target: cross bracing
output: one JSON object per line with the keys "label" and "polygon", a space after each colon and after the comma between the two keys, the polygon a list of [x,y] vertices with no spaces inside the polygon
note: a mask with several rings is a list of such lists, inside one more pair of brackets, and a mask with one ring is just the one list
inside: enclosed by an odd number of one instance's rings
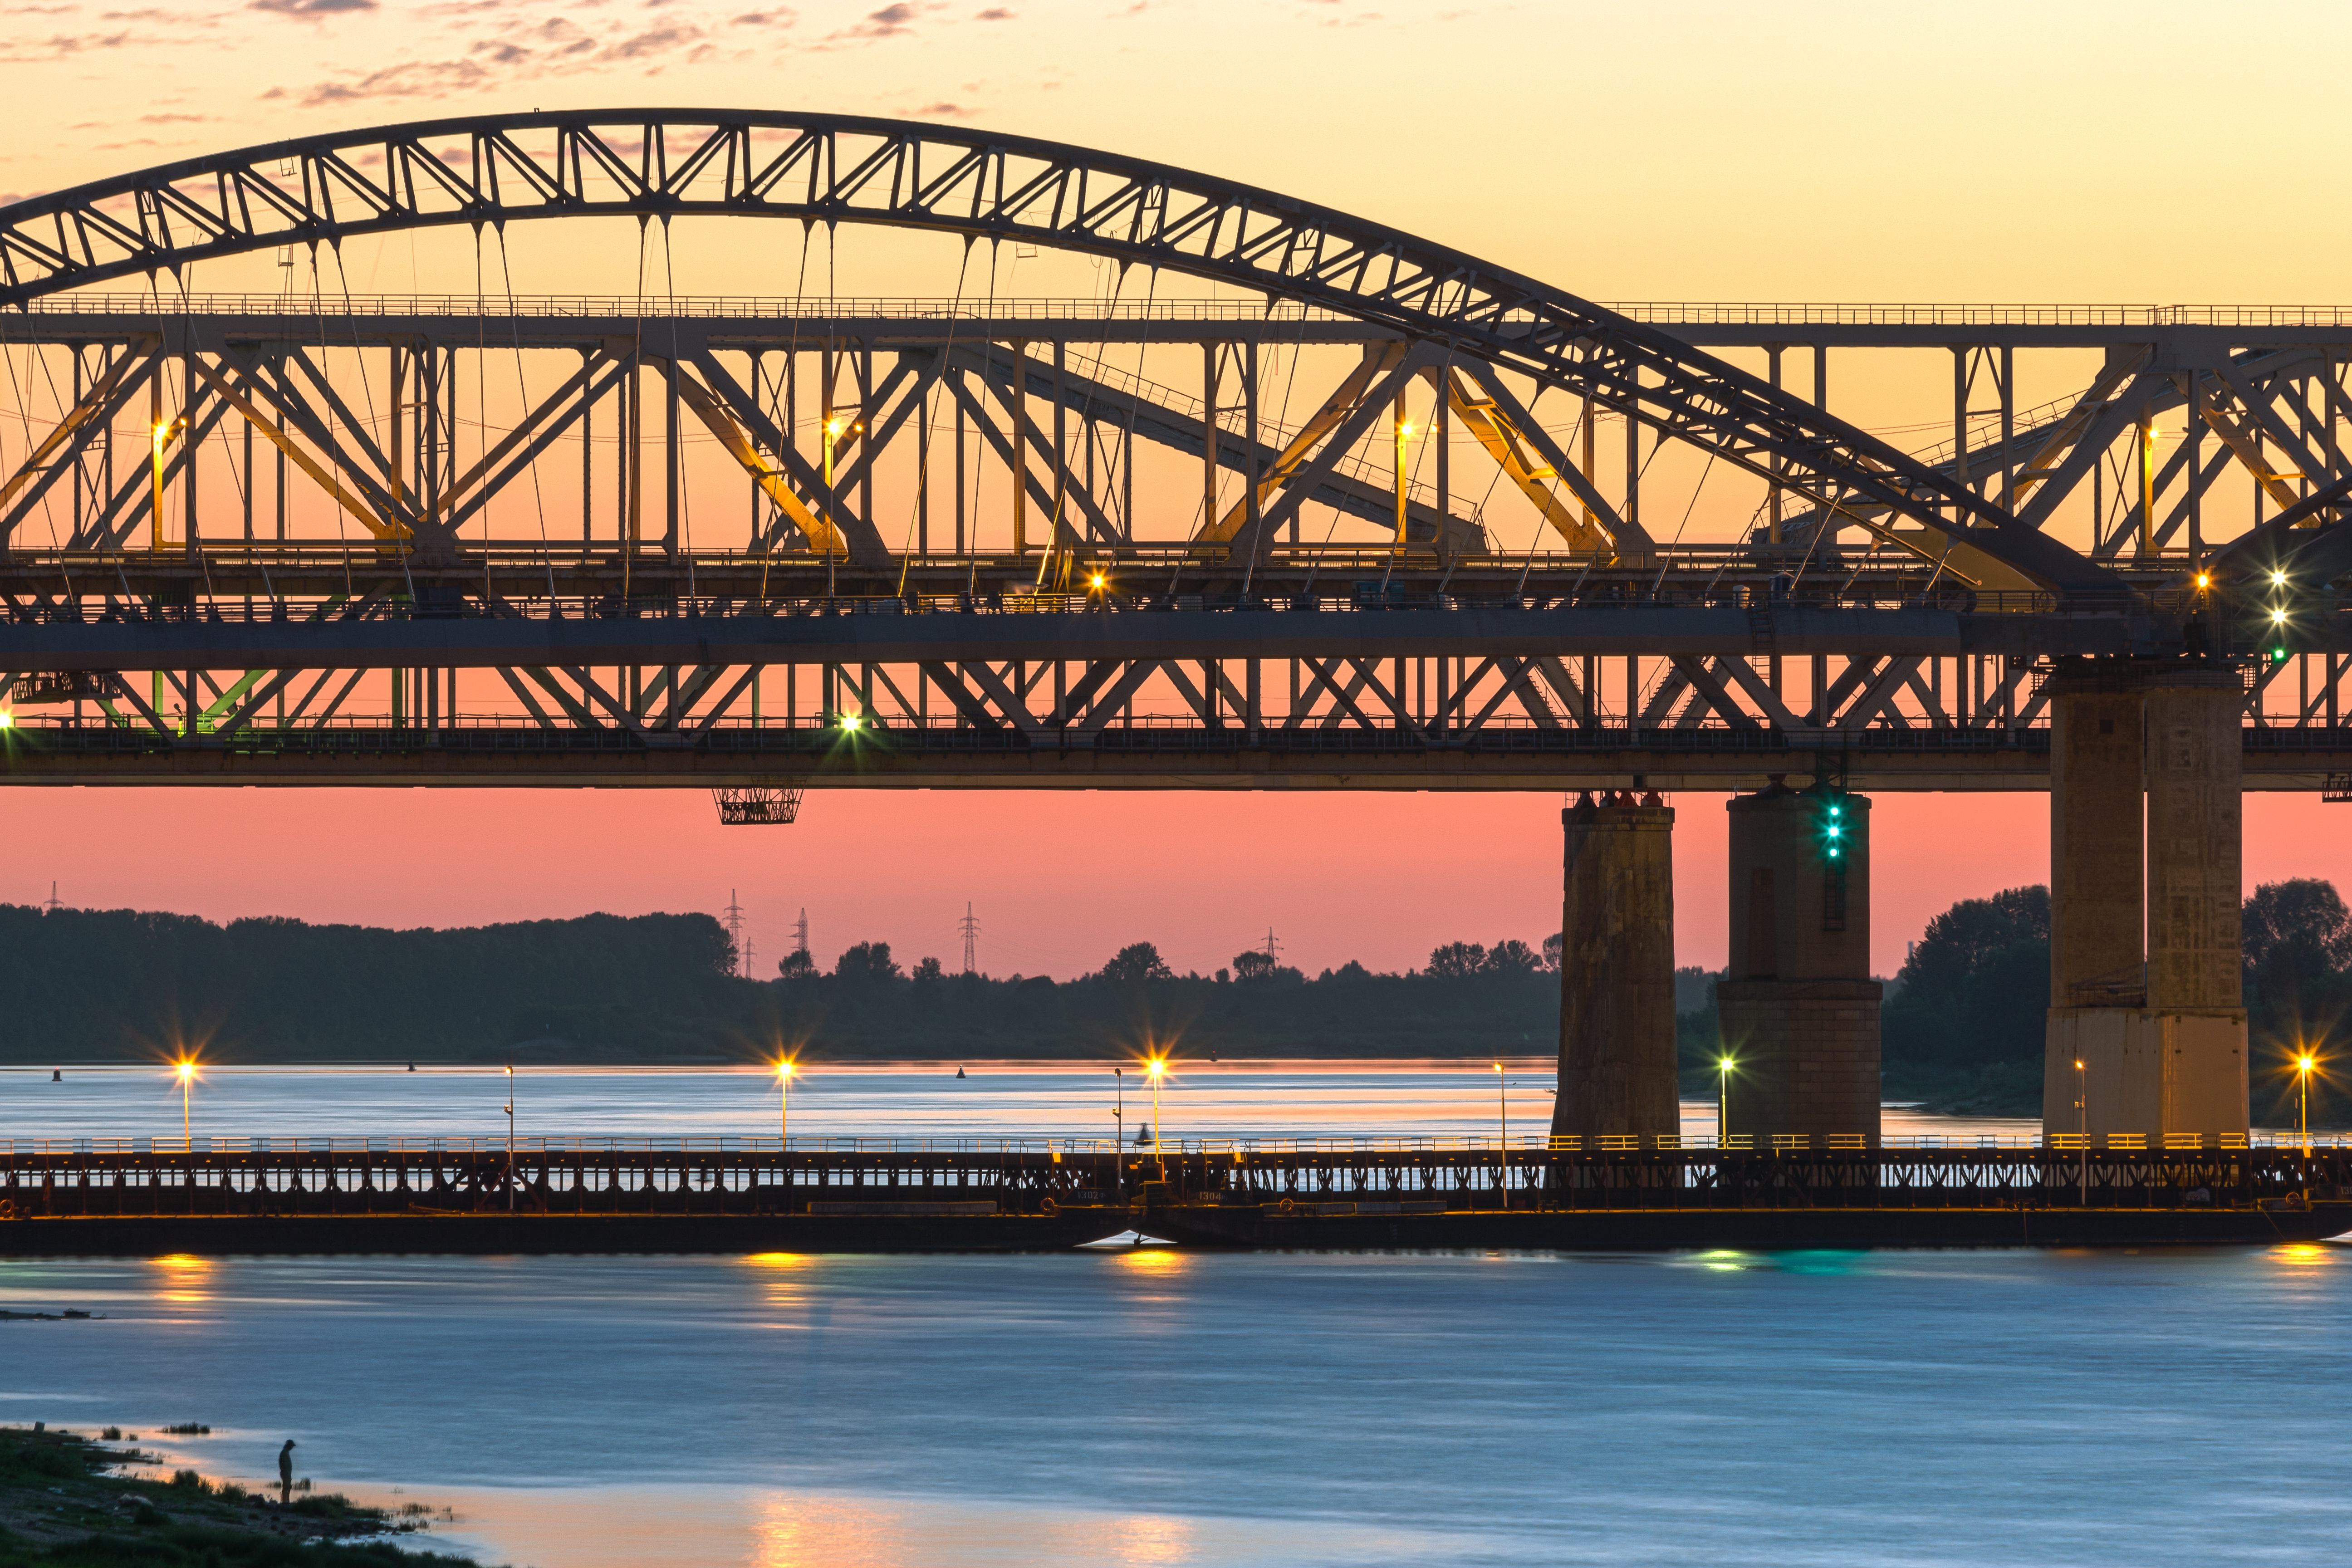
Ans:
{"label": "cross bracing", "polygon": [[[1880,787],[2042,787],[2040,679],[2062,657],[2220,659],[2246,671],[2248,776],[2257,787],[2313,788],[2333,766],[2347,649],[2335,607],[2348,317],[2330,308],[1599,306],[1420,240],[1255,189],[1096,153],[887,122],[633,112],[400,127],[194,161],[0,209],[0,336],[13,419],[0,429],[0,671],[15,706],[12,778],[694,783],[836,774],[844,782],[1470,786],[1747,781],[1823,764]],[[194,271],[212,258],[442,224],[595,216],[795,216],[1075,248],[1118,260],[1122,286],[1107,299],[803,299],[197,293]],[[1880,348],[1948,354],[1950,420],[1875,437],[1827,413],[1828,355]],[[2018,395],[2031,356],[2056,357],[2060,397]],[[1227,292],[1182,298],[1162,274]]]}

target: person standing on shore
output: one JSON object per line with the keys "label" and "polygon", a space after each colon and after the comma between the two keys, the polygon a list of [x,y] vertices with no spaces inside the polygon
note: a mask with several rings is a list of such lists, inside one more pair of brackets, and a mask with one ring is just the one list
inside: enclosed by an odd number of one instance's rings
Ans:
{"label": "person standing on shore", "polygon": [[294,1440],[289,1439],[283,1444],[278,1458],[278,1465],[280,1480],[281,1505],[289,1504],[293,1478],[292,1451],[297,1446]]}

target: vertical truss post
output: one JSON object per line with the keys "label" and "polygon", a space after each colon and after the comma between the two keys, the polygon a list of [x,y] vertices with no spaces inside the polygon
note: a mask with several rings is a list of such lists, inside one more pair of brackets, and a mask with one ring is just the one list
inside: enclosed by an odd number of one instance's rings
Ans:
{"label": "vertical truss post", "polygon": [[1953,345],[1951,349],[1954,363],[1953,438],[1954,451],[1954,479],[1963,486],[1969,486],[1968,409],[1970,378],[1969,373],[1969,351],[1966,345]]}
{"label": "vertical truss post", "polygon": [[679,541],[680,482],[680,399],[676,374],[664,377],[665,523],[663,548],[666,556],[676,557]]}
{"label": "vertical truss post", "polygon": [[[593,397],[583,396],[580,427],[582,488],[581,538],[584,548],[593,539],[593,431],[594,401]],[[594,350],[583,350],[581,374],[584,386],[594,359]]]}
{"label": "vertical truss post", "polygon": [[1408,448],[1410,427],[1406,420],[1407,410],[1404,384],[1401,382],[1393,401],[1392,429],[1394,458],[1394,550],[1402,553],[1408,542]]}
{"label": "vertical truss post", "polygon": [[624,560],[634,559],[642,540],[642,415],[644,363],[633,355],[624,384],[625,391],[625,427],[620,447],[623,454],[625,528]]}
{"label": "vertical truss post", "polygon": [[[184,553],[192,560],[199,553],[198,459],[202,440],[196,419],[196,405],[200,392],[195,365],[196,348],[190,342],[182,359],[184,378],[181,406],[184,445],[183,458],[183,504]],[[191,687],[192,710],[195,697]]]}
{"label": "vertical truss post", "polygon": [[[1783,542],[1783,491],[1780,480],[1786,460],[1776,448],[1769,464],[1772,477],[1768,487],[1768,541],[1776,546]],[[1766,344],[1769,385],[1777,393],[1781,388],[1783,343]]]}
{"label": "vertical truss post", "polygon": [[1009,399],[1013,426],[1011,467],[1013,542],[1013,554],[1023,557],[1027,552],[1026,527],[1026,480],[1028,430],[1026,341],[1015,339],[1010,343],[1013,358]]}
{"label": "vertical truss post", "polygon": [[1241,369],[1244,382],[1244,526],[1251,531],[1253,560],[1258,545],[1256,535],[1260,520],[1259,466],[1260,426],[1259,423],[1258,345],[1254,338],[1244,347]]}
{"label": "vertical truss post", "polygon": [[[967,529],[966,453],[966,414],[961,397],[950,396],[954,420],[953,456],[955,469],[954,498],[954,524],[955,552],[960,556],[966,552]],[[961,371],[950,370],[947,374],[954,376],[960,385],[962,378]]]}
{"label": "vertical truss post", "polygon": [[[858,391],[857,420],[860,427],[862,457],[874,427],[873,422],[876,415],[872,374],[873,356],[869,342],[860,341],[854,352],[854,362]],[[873,502],[873,461],[865,461],[860,468],[859,486],[859,514],[870,529],[873,525],[875,513]]]}
{"label": "vertical truss post", "polygon": [[1219,374],[1217,344],[1204,340],[1203,346],[1203,421],[1202,519],[1200,532],[1217,524],[1218,448],[1220,442],[1217,403]]}
{"label": "vertical truss post", "polygon": [[2013,468],[2012,446],[2014,432],[2014,347],[2004,343],[2000,350],[2000,447],[1999,462],[2005,503]]}

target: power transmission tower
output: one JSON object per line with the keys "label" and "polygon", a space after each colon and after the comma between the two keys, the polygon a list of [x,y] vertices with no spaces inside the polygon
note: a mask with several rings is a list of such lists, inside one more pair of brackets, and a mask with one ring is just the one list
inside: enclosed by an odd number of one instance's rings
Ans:
{"label": "power transmission tower", "polygon": [[795,928],[795,952],[804,955],[809,952],[809,924],[804,906],[801,910]]}
{"label": "power transmission tower", "polygon": [[730,889],[730,901],[725,910],[723,922],[729,933],[736,962],[735,972],[743,977],[750,978],[749,955],[746,934],[746,912],[740,904],[735,889]]}
{"label": "power transmission tower", "polygon": [[966,915],[958,921],[963,939],[963,957],[962,973],[968,975],[977,973],[976,947],[980,925],[973,914],[971,905],[968,900]]}
{"label": "power transmission tower", "polygon": [[58,883],[53,880],[51,896],[39,906],[46,915],[57,913],[64,907],[58,896]]}
{"label": "power transmission tower", "polygon": [[1268,931],[1264,942],[1260,949],[1271,963],[1276,960],[1280,950],[1280,945],[1271,926],[1269,926]]}

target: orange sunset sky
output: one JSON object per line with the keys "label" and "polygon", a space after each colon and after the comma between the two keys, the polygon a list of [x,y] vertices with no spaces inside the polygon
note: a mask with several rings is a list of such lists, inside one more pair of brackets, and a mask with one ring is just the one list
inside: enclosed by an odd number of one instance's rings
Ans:
{"label": "orange sunset sky", "polygon": [[[205,151],[379,122],[505,110],[639,104],[799,108],[942,120],[1121,151],[1244,179],[1398,225],[1599,300],[2340,302],[2348,211],[2333,158],[2336,111],[2325,68],[2352,52],[2352,10],[2315,5],[2244,5],[2226,28],[2189,5],[1303,3],[703,4],[703,0],[276,0],[152,8],[116,0],[0,4],[0,202]],[[974,904],[989,971],[1076,974],[1130,940],[1154,939],[1179,968],[1213,969],[1274,928],[1290,963],[1405,968],[1444,940],[1539,939],[1559,926],[1558,796],[815,793],[793,828],[720,830],[702,792],[16,791],[0,797],[8,851],[0,900],[153,909],[413,925],[746,904],[764,969],[805,907],[820,963],[862,938],[956,962],[955,919]],[[1881,795],[1875,812],[1875,963],[1890,973],[1927,917],[1955,900],[2047,877],[2043,795]],[[2311,873],[2352,887],[2351,808],[2260,794],[2248,798],[2247,883]],[[1722,796],[1676,797],[1680,959],[1723,962]],[[789,293],[799,245],[776,225],[681,232],[677,290]],[[1832,376],[1832,406],[1889,437],[1935,416],[1933,363],[1852,359]],[[547,225],[513,239],[519,290],[625,290],[629,246]],[[445,235],[351,250],[355,288],[470,288],[470,250]],[[862,239],[842,251],[844,292],[946,292],[937,250]],[[2079,386],[2063,370],[2021,403]],[[209,287],[253,286],[228,268]]]}

